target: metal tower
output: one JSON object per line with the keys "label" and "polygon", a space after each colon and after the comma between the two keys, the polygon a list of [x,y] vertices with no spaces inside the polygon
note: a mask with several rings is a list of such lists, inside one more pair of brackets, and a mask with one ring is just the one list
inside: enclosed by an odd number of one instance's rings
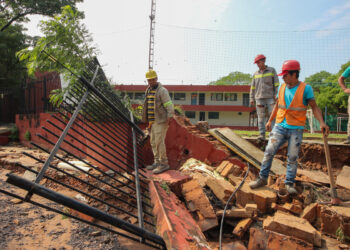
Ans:
{"label": "metal tower", "polygon": [[150,32],[149,49],[149,69],[153,69],[154,53],[154,41],[155,23],[155,18],[156,4],[156,0],[152,0],[151,10],[150,21]]}

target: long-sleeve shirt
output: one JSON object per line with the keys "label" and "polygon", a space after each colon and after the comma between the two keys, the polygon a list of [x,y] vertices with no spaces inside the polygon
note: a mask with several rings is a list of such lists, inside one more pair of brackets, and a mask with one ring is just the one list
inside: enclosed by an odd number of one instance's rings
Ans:
{"label": "long-sleeve shirt", "polygon": [[258,71],[254,73],[250,91],[250,102],[252,102],[258,99],[262,99],[275,98],[279,85],[279,80],[275,69],[271,67],[266,66],[265,70],[262,71],[258,70]]}

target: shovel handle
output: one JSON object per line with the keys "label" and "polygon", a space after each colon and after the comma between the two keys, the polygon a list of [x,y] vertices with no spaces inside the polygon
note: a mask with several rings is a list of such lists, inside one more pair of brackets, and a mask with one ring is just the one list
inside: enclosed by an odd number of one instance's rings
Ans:
{"label": "shovel handle", "polygon": [[337,198],[336,186],[332,170],[331,160],[330,153],[327,136],[325,134],[325,130],[322,131],[323,137],[324,146],[326,161],[327,168],[328,170],[328,174],[330,179],[331,193],[331,197],[333,198]]}

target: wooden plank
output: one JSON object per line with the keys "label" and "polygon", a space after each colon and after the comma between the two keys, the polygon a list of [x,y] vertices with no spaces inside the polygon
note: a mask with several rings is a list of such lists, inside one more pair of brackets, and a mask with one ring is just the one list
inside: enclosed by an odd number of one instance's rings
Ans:
{"label": "wooden plank", "polygon": [[[246,160],[255,167],[259,169],[264,156],[264,152],[259,149],[249,142],[238,135],[228,128],[217,128],[215,129],[210,129],[208,132],[238,155]],[[286,170],[281,161],[275,158],[272,163],[271,170],[272,173],[281,175],[286,173]]]}

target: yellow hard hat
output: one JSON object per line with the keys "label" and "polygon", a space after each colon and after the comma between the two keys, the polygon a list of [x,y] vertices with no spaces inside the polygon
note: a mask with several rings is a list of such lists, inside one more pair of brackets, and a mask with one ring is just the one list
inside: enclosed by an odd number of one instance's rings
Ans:
{"label": "yellow hard hat", "polygon": [[154,70],[150,69],[146,74],[146,79],[152,79],[157,78],[157,74]]}

